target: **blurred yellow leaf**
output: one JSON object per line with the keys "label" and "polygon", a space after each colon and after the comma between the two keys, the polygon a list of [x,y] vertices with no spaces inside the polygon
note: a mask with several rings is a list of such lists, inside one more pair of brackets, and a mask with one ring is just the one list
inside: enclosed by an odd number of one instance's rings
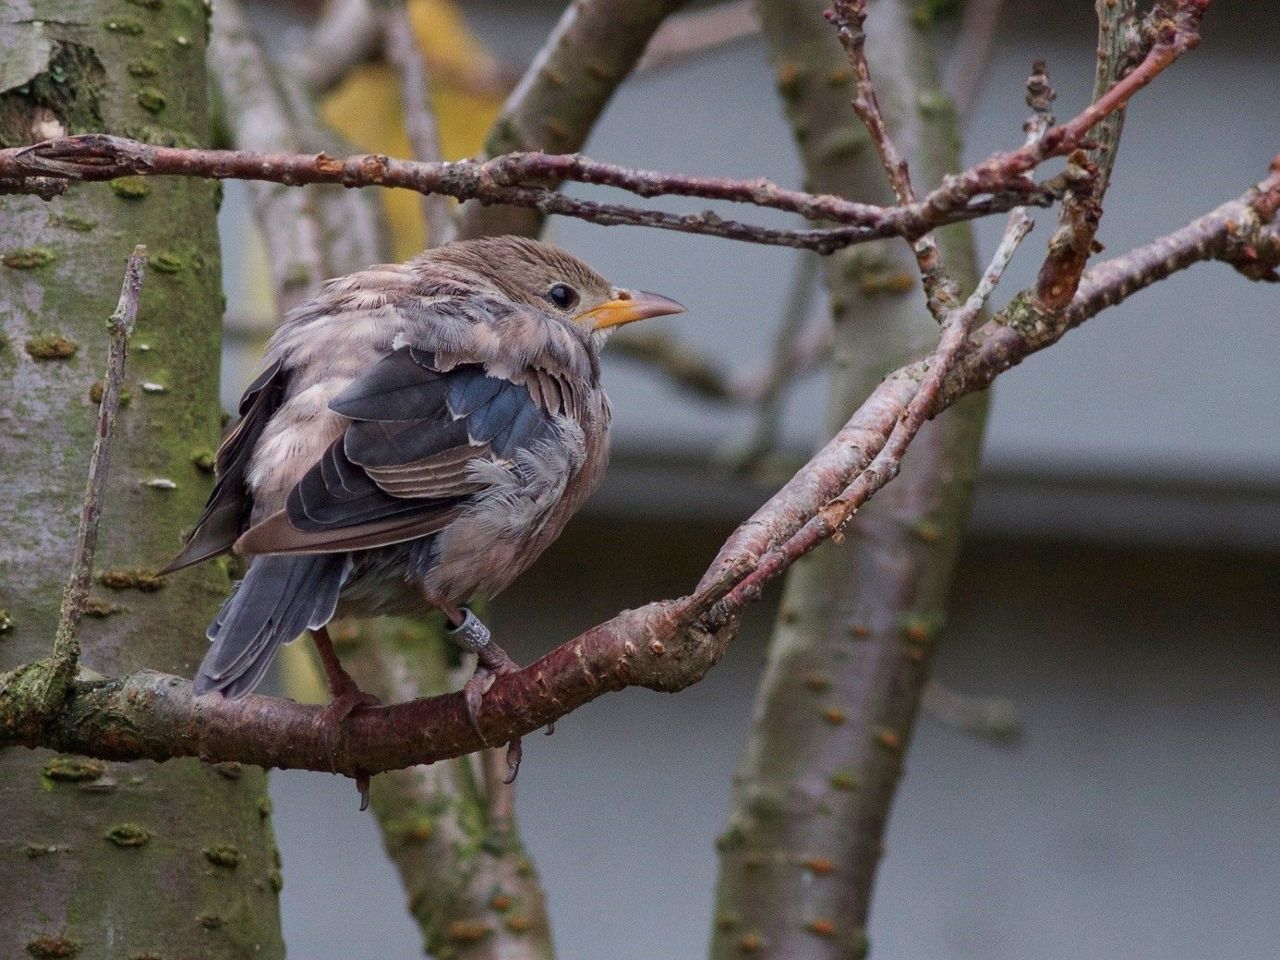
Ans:
{"label": "blurred yellow leaf", "polygon": [[[486,135],[501,106],[502,98],[496,93],[476,93],[487,85],[459,83],[471,72],[493,74],[492,56],[472,34],[453,0],[408,0],[408,10],[418,43],[427,61],[443,153],[448,160],[480,154]],[[358,66],[322,104],[322,118],[360,150],[402,157],[411,157],[411,148],[404,128],[398,78],[393,69],[381,63]],[[427,240],[419,195],[404,190],[387,190],[382,192],[397,259],[408,259],[422,250]]]}

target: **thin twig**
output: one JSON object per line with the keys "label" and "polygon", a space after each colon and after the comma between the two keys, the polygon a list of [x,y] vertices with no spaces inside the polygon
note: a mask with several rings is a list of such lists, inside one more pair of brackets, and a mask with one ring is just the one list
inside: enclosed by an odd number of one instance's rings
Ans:
{"label": "thin twig", "polygon": [[[910,205],[916,203],[916,194],[910,176],[908,162],[898,149],[889,132],[878,102],[865,53],[866,34],[863,28],[867,14],[866,0],[836,0],[826,17],[837,27],[837,34],[853,66],[857,87],[857,96],[853,102],[854,110],[867,127],[900,205]],[[931,234],[925,234],[912,241],[912,248],[922,279],[930,311],[940,324],[958,305],[958,287],[946,271],[937,242]]]}
{"label": "thin twig", "polygon": [[116,418],[120,404],[128,340],[135,324],[147,258],[146,246],[136,245],[129,258],[118,303],[107,324],[110,337],[108,361],[99,408],[98,424],[90,461],[71,575],[63,596],[58,624],[53,643],[53,675],[68,684],[77,672],[80,652],[78,628],[89,593]]}
{"label": "thin twig", "polygon": [[944,383],[953,371],[967,340],[972,324],[993,292],[1019,245],[1034,225],[1022,208],[1011,211],[1007,225],[997,250],[974,291],[963,305],[951,311],[944,319],[938,343],[925,365],[927,372],[888,440],[869,465],[840,496],[824,507],[821,516],[836,536],[862,504],[899,473],[903,456],[925,422],[932,415]]}
{"label": "thin twig", "polygon": [[[1056,180],[1034,185],[1018,174],[1011,190],[991,190],[959,203],[946,184],[914,205],[885,207],[778,187],[765,179],[742,180],[637,170],[595,161],[573,154],[506,154],[489,161],[421,163],[372,154],[336,158],[323,154],[290,154],[163,147],[100,134],[86,134],[0,151],[0,177],[59,177],[71,181],[101,181],[128,175],[183,176],[282,183],[396,187],[526,207],[607,225],[628,224],[829,252],[846,246],[892,236],[913,237],[936,227],[1003,212],[1020,205],[1049,206],[1064,189]],[[805,230],[771,229],[724,219],[710,211],[682,215],[567,197],[547,188],[511,185],[549,179],[612,186],[643,196],[676,195],[751,204],[842,224],[836,228]]]}
{"label": "thin twig", "polygon": [[[384,15],[384,45],[386,57],[399,76],[404,126],[416,160],[424,162],[439,162],[443,160],[436,117],[431,98],[430,81],[406,6],[401,2]],[[456,234],[456,221],[451,203],[444,194],[425,192],[422,196],[422,210],[427,226],[429,246],[438,246],[451,241]]]}
{"label": "thin twig", "polygon": [[[1102,201],[1109,183],[1123,128],[1125,110],[1116,110],[1097,124],[1092,133],[1094,145],[1090,151],[1077,150],[1072,153],[1065,174],[1067,188],[1063,202],[1059,226],[1049,241],[1047,254],[1038,277],[1034,295],[1042,309],[1058,309],[1070,302],[1091,254],[1101,249],[1094,243],[1102,215]],[[1134,14],[1135,0],[1098,0],[1095,4],[1098,20],[1098,57],[1093,98],[1095,102],[1105,96],[1132,65],[1132,33],[1137,32]]]}
{"label": "thin twig", "polygon": [[[780,188],[764,180],[738,180],[640,171],[592,161],[574,154],[512,153],[489,160],[426,165],[371,154],[335,159],[324,154],[273,154],[152,146],[126,139],[88,133],[0,151],[0,179],[9,189],[34,179],[32,191],[47,195],[49,179],[105,180],[127,175],[175,175],[299,184],[336,183],[350,187],[375,185],[406,188],[572,216],[607,225],[630,224],[829,252],[846,246],[890,236],[917,238],[940,226],[1009,210],[1016,206],[1048,206],[1066,187],[1057,181],[1035,184],[1026,176],[1044,160],[1068,154],[1085,144],[1089,131],[1199,41],[1199,24],[1211,0],[1179,0],[1171,15],[1150,27],[1155,39],[1145,58],[1132,72],[1072,120],[1017,150],[1000,152],[944,182],[918,202],[889,208]],[[678,195],[727,200],[798,213],[810,219],[829,220],[845,225],[831,230],[776,230],[724,220],[710,211],[677,216],[658,211],[569,199],[547,188],[511,184],[570,180],[618,187],[643,196]]]}

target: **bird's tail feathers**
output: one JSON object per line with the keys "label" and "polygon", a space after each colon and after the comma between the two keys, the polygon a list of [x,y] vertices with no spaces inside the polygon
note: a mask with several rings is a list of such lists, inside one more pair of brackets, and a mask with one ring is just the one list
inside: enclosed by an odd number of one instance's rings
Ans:
{"label": "bird's tail feathers", "polygon": [[217,690],[232,700],[250,692],[259,684],[281,643],[289,643],[305,630],[322,628],[334,616],[340,592],[351,571],[351,560],[348,554],[315,554],[307,555],[269,555],[254,557],[244,578],[235,587],[206,632],[213,644],[200,665],[193,687],[197,695]]}

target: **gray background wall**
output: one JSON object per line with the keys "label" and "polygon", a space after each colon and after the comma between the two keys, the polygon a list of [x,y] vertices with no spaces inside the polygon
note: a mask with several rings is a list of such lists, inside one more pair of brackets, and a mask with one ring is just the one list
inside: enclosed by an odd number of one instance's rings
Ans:
{"label": "gray background wall", "polygon": [[[1213,264],[1197,268],[1097,319],[1001,379],[997,388],[972,541],[964,556],[937,675],[959,690],[1013,697],[1027,732],[1012,748],[974,741],[927,718],[916,733],[891,827],[871,933],[876,957],[951,960],[1054,960],[1077,957],[1268,960],[1280,941],[1280,758],[1275,735],[1280,719],[1280,435],[1275,428],[1280,358],[1275,292]],[[712,840],[722,824],[772,611],[767,603],[749,618],[741,641],[705,683],[674,698],[634,690],[594,703],[528,743],[519,796],[520,819],[547,886],[561,956],[685,960],[705,951],[715,868]],[[618,409],[618,463],[589,513],[499,604],[498,626],[523,660],[623,607],[688,590],[726,532],[767,490],[727,478],[707,455],[743,436],[743,419],[681,397],[652,375],[616,358],[605,373]],[[1276,6],[1254,0],[1219,0],[1208,18],[1205,43],[1133,103],[1101,239],[1113,254],[1174,228],[1259,180],[1279,144]],[[285,872],[285,929],[293,957],[411,958],[420,950],[371,820],[356,812],[349,783],[311,774],[277,774],[272,779]],[[589,146],[591,156],[653,167],[799,181],[760,45],[749,40],[708,58],[628,83]],[[784,298],[794,253],[698,238],[556,221],[551,235],[617,279],[677,296],[691,308],[668,327],[737,370],[759,364]],[[1091,3],[1010,1],[981,103],[966,138],[969,160],[1018,141],[1024,77],[1031,59],[1047,57],[1064,117],[1084,105],[1093,74]],[[469,3],[476,27],[513,64],[524,61],[557,11],[554,4]],[[243,206],[230,189],[224,216],[232,310],[261,309],[236,298],[247,270]],[[815,376],[791,400],[786,436],[791,451],[811,447],[823,383]],[[1045,216],[1005,283],[1006,296],[1030,279],[1052,220]],[[250,349],[232,342],[225,381],[228,401],[249,378]],[[979,241],[989,254],[1000,227],[980,224]]]}

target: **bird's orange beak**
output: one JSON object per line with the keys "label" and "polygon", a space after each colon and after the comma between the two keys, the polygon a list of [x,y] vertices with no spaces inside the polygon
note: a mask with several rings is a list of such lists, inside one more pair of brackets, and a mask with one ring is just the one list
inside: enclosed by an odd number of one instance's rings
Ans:
{"label": "bird's orange beak", "polygon": [[579,319],[588,319],[595,330],[602,330],[648,318],[685,312],[686,307],[671,299],[657,294],[641,291],[617,290],[615,297],[584,313]]}

